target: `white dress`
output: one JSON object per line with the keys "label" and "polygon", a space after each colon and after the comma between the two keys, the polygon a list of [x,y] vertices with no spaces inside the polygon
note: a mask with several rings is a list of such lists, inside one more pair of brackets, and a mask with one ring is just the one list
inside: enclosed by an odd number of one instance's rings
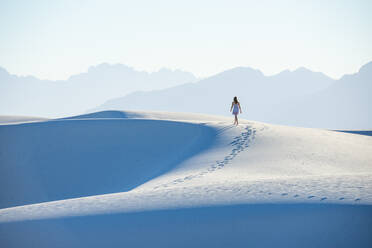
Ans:
{"label": "white dress", "polygon": [[237,115],[239,112],[239,108],[238,104],[235,104],[234,102],[233,109],[232,115],[233,113],[233,115]]}

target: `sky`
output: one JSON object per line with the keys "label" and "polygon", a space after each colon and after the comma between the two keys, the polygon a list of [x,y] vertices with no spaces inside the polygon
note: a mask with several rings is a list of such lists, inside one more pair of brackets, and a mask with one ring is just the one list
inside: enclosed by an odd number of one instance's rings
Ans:
{"label": "sky", "polygon": [[134,1],[92,0],[88,1],[74,0],[59,1],[39,0],[28,1],[10,0],[0,0],[0,66],[17,75],[32,75],[41,79],[66,79],[72,75],[87,71],[90,66],[102,63],[121,63],[137,69],[152,72],[162,68],[179,69],[194,73],[198,77],[206,77],[239,66],[246,66],[261,70],[266,75],[272,75],[286,69],[292,70],[303,66],[314,71],[320,71],[333,78],[338,79],[343,75],[357,72],[361,66],[372,60],[372,1],[345,1],[341,0],[319,1],[255,1],[241,0],[212,1],[190,0],[184,1],[168,0],[147,1],[139,0]]}

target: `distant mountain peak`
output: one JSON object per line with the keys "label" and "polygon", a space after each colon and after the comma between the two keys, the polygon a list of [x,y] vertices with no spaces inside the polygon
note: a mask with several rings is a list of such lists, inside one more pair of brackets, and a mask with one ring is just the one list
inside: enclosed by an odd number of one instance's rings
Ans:
{"label": "distant mountain peak", "polygon": [[314,72],[302,66],[300,67],[299,67],[292,72],[301,72],[299,73],[304,72]]}
{"label": "distant mountain peak", "polygon": [[254,74],[259,76],[263,76],[263,74],[260,70],[254,69],[250,67],[246,67],[238,66],[240,67],[235,67],[231,69],[225,71],[218,74],[216,75],[239,74]]}
{"label": "distant mountain peak", "polygon": [[4,68],[0,66],[0,75],[9,75],[9,72]]}
{"label": "distant mountain peak", "polygon": [[371,61],[367,63],[360,68],[359,73],[362,74],[368,73],[372,73],[372,61]]}
{"label": "distant mountain peak", "polygon": [[112,69],[129,70],[133,70],[132,68],[123,64],[118,63],[116,64],[102,63],[94,66],[90,66],[88,70],[88,72],[98,71]]}
{"label": "distant mountain peak", "polygon": [[361,67],[357,73],[347,74],[343,75],[341,79],[340,79],[341,81],[350,80],[350,78],[357,77],[367,77],[372,76],[372,61],[371,61],[361,66]]}
{"label": "distant mountain peak", "polygon": [[232,68],[231,71],[248,71],[261,73],[261,71],[257,69],[251,68],[252,67],[237,66],[239,67]]}
{"label": "distant mountain peak", "polygon": [[194,77],[196,76],[194,75],[190,72],[185,71],[180,69],[171,69],[164,67],[161,68],[157,71],[152,72],[149,74],[157,74],[174,73],[179,73],[192,75]]}

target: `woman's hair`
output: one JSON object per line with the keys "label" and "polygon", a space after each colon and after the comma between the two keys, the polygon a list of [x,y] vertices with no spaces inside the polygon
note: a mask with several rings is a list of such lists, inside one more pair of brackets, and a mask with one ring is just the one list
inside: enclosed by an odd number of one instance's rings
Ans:
{"label": "woman's hair", "polygon": [[236,95],[233,99],[234,103],[237,104],[238,102]]}

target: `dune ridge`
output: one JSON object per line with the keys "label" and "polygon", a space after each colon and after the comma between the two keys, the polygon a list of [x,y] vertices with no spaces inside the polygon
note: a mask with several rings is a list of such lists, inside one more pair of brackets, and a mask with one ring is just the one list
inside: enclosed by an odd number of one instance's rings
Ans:
{"label": "dune ridge", "polygon": [[[249,244],[265,243],[265,247],[273,246],[294,247],[299,244],[303,247],[312,247],[314,243],[321,247],[355,245],[368,248],[372,241],[367,230],[372,220],[372,136],[318,129],[292,127],[242,120],[239,126],[232,126],[232,118],[184,113],[104,111],[68,118],[29,123],[0,125],[0,176],[0,204],[0,243],[25,244],[32,237],[24,233],[34,234],[49,231],[53,237],[42,235],[37,240],[39,247],[47,247],[57,240],[70,247],[99,247],[103,240],[111,240],[114,248],[124,244],[133,246],[164,245],[164,236],[151,228],[159,222],[159,232],[170,232],[169,244],[182,240],[180,247],[212,245],[215,241],[202,239],[192,241],[179,235],[188,228],[192,228],[223,242],[216,246],[222,247],[225,239],[234,240],[235,247],[243,247],[248,242],[244,235],[254,232],[255,227],[263,233],[265,227],[282,235],[268,234],[271,239],[264,243],[261,236],[250,237]],[[118,230],[128,230],[134,226],[141,226],[146,242],[135,241]],[[212,226],[215,222],[240,230],[220,236],[218,229]],[[327,232],[327,237],[320,232],[309,232],[313,227]],[[291,243],[287,240],[289,232],[296,235]],[[15,234],[23,237],[24,243],[17,239],[11,239]],[[99,232],[98,237],[92,237],[89,232]],[[118,231],[111,228],[112,223],[117,223]],[[212,211],[207,219],[204,211]],[[346,232],[350,236],[342,238]]]}

